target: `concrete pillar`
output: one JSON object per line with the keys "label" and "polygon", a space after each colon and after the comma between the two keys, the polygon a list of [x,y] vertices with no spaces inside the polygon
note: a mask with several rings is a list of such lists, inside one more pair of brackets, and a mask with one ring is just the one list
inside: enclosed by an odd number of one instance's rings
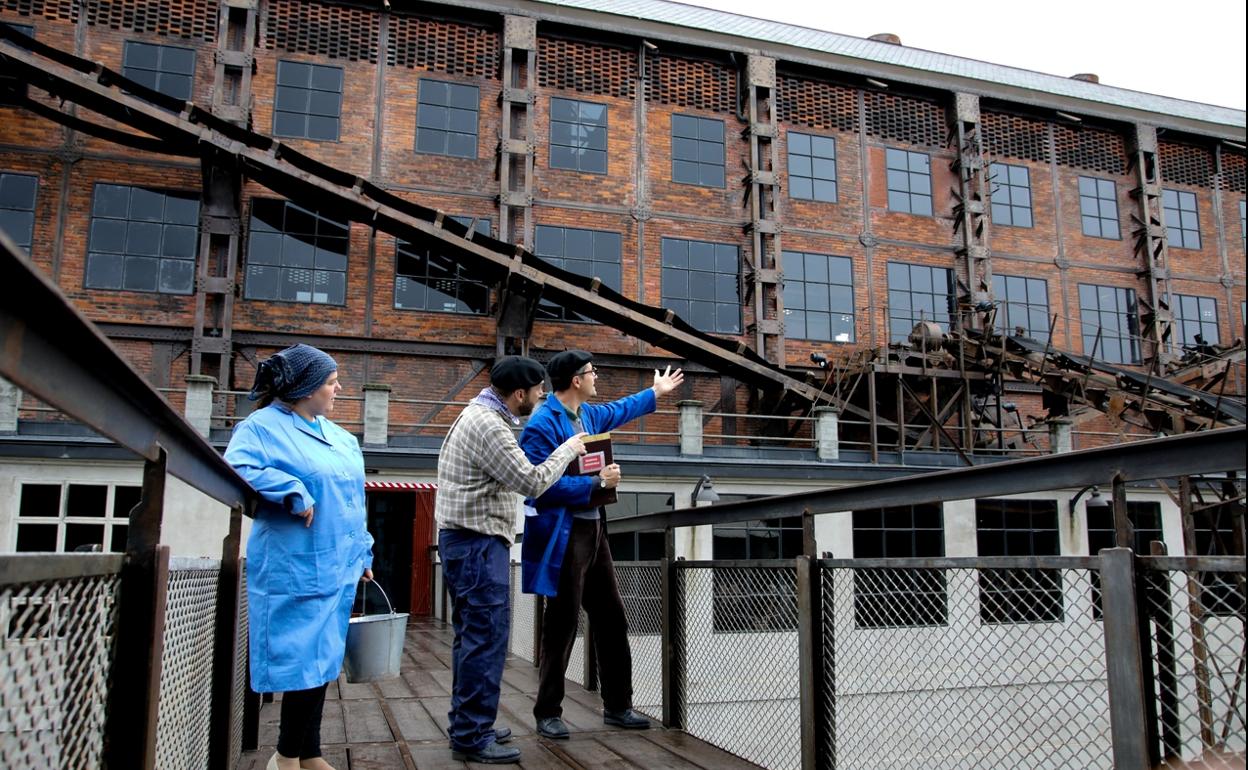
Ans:
{"label": "concrete pillar", "polygon": [[203,437],[208,437],[210,432],[213,401],[213,395],[217,382],[214,377],[202,375],[186,375],[187,386],[184,411],[187,420]]}
{"label": "concrete pillar", "polygon": [[1072,431],[1073,425],[1071,420],[1059,417],[1049,420],[1050,453],[1055,454],[1070,452],[1073,448],[1073,442]]}
{"label": "concrete pillar", "polygon": [[21,392],[19,388],[4,378],[0,378],[0,433],[10,432],[15,433],[18,427],[18,416]]}
{"label": "concrete pillar", "polygon": [[385,446],[388,442],[390,386],[382,384],[365,384],[363,388],[365,393],[364,408],[364,436],[363,443],[367,445]]}
{"label": "concrete pillar", "polygon": [[703,402],[696,400],[684,400],[677,403],[679,414],[679,425],[680,455],[686,455],[699,456],[703,454]]}
{"label": "concrete pillar", "polygon": [[815,419],[814,431],[817,456],[820,461],[830,462],[839,460],[839,412],[836,407],[815,407],[813,411]]}

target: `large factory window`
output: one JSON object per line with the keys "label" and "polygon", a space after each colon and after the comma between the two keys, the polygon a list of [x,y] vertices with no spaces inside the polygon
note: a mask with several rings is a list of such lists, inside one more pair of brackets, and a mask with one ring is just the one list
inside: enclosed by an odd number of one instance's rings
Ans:
{"label": "large factory window", "polygon": [[672,139],[672,178],[674,182],[721,188],[725,186],[725,155],[724,122],[720,120],[675,114],[671,116]]}
{"label": "large factory window", "polygon": [[993,274],[993,293],[997,301],[996,327],[1006,334],[1012,334],[1021,327],[1024,336],[1044,342],[1048,341],[1050,324],[1047,282],[1043,279]]}
{"label": "large factory window", "polygon": [[197,194],[112,184],[99,183],[94,186],[85,281],[87,288],[183,294],[192,293],[195,262],[198,245],[199,203]]}
{"label": "large factory window", "polygon": [[416,145],[416,152],[470,158],[477,158],[479,92],[478,87],[425,79],[421,79],[419,88]]}
{"label": "large factory window", "polygon": [[29,252],[33,241],[34,213],[39,178],[31,175],[0,172],[0,228],[21,247]]}
{"label": "large factory window", "polygon": [[125,77],[168,96],[185,101],[192,99],[195,64],[195,54],[192,49],[171,46],[157,45],[133,41],[126,41],[123,56],[123,73]]}
{"label": "large factory window", "polygon": [[[470,277],[471,271],[455,259],[436,251],[433,247],[414,244],[399,240],[396,244],[395,304],[397,309],[474,314],[485,314],[489,312],[489,286]],[[477,219],[476,231],[488,237],[491,233],[490,219]],[[472,217],[455,216],[451,219],[471,227]]]}
{"label": "large factory window", "polygon": [[[854,579],[854,607],[855,625],[860,628],[905,627],[944,625],[947,621],[946,577],[944,570],[920,568],[892,569],[855,570]],[[937,558],[945,556],[942,506],[940,502],[853,511],[853,559]]]}
{"label": "large factory window", "polygon": [[1033,225],[1029,171],[1027,167],[997,163],[990,165],[991,195],[991,214],[993,223],[999,225],[1029,228]]}
{"label": "large factory window", "polygon": [[955,296],[952,270],[945,268],[890,262],[888,266],[888,309],[890,342],[906,342],[914,327],[921,322],[935,322],[947,330],[952,327],[954,320]]}
{"label": "large factory window", "polygon": [[338,67],[310,64],[283,60],[278,62],[276,91],[275,92],[273,132],[276,136],[334,141],[338,140],[343,87],[343,70]]}
{"label": "large factory window", "polygon": [[[600,279],[603,285],[616,291],[622,291],[621,267],[622,235],[616,232],[540,225],[535,228],[534,253],[554,266],[580,276]],[[537,319],[591,322],[589,318],[549,300],[541,300],[537,306]]]}
{"label": "large factory window", "polygon": [[1177,294],[1173,295],[1175,326],[1173,340],[1179,346],[1195,346],[1199,344],[1213,345],[1220,343],[1216,298]]}
{"label": "large factory window", "polygon": [[[1060,554],[1057,508],[1056,500],[1030,499],[984,499],[976,501],[978,556],[1055,556]],[[1007,569],[982,569],[979,574],[981,620],[987,623],[1025,623],[1062,621],[1063,605],[1061,572],[1055,569],[1011,568]]]}
{"label": "large factory window", "polygon": [[349,224],[312,209],[307,209],[286,201],[270,199],[254,199],[251,210],[245,284],[245,298],[254,299],[344,305],[349,235]]}
{"label": "large factory window", "polygon": [[886,149],[886,160],[888,203],[889,210],[928,216],[933,214],[931,179],[930,172],[930,158],[927,154],[893,149]]}
{"label": "large factory window", "polygon": [[1162,193],[1163,210],[1168,242],[1171,247],[1198,250],[1201,246],[1196,196],[1193,192],[1164,189]]}
{"label": "large factory window", "polygon": [[836,203],[837,199],[837,167],[835,138],[811,135],[791,131],[787,133],[788,151],[788,186],[790,198]]}
{"label": "large factory window", "polygon": [[791,251],[784,251],[782,255],[784,279],[783,301],[786,337],[798,339],[845,342],[854,342],[854,310],[852,260],[846,257]]}
{"label": "large factory window", "polygon": [[1079,284],[1080,316],[1084,354],[1101,361],[1132,364],[1140,362],[1138,339],[1138,316],[1134,289],[1084,284]]}
{"label": "large factory window", "polygon": [[1120,239],[1120,231],[1115,183],[1109,180],[1080,176],[1079,181],[1080,205],[1083,235],[1111,239]]}
{"label": "large factory window", "polygon": [[607,174],[608,114],[606,105],[582,101],[552,97],[551,106],[550,167],[568,169],[591,173]]}
{"label": "large factory window", "polygon": [[738,249],[735,245],[667,238],[662,238],[662,304],[683,318],[695,328],[701,331],[739,335],[741,329],[740,264]]}

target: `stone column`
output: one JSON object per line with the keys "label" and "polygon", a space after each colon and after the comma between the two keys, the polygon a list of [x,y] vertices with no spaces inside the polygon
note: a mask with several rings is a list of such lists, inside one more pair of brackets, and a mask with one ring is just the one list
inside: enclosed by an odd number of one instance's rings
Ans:
{"label": "stone column", "polygon": [[203,437],[208,437],[210,433],[214,390],[218,382],[214,377],[203,375],[187,375],[186,380],[187,385],[184,412],[187,420]]}
{"label": "stone column", "polygon": [[388,442],[390,386],[382,384],[365,384],[363,388],[365,394],[364,407],[364,438],[362,442],[366,445],[385,446]]}
{"label": "stone column", "polygon": [[1055,454],[1070,452],[1073,448],[1073,442],[1072,431],[1073,425],[1071,420],[1059,417],[1049,420],[1050,453]]}
{"label": "stone column", "polygon": [[680,455],[700,456],[703,454],[703,402],[696,400],[681,400],[677,405],[679,412],[679,427]]}
{"label": "stone column", "polygon": [[813,412],[815,419],[814,432],[817,457],[820,461],[831,462],[839,460],[839,411],[836,407],[823,406],[814,408]]}
{"label": "stone column", "polygon": [[0,377],[0,433],[15,433],[18,428],[18,416],[21,392],[19,388],[7,380]]}

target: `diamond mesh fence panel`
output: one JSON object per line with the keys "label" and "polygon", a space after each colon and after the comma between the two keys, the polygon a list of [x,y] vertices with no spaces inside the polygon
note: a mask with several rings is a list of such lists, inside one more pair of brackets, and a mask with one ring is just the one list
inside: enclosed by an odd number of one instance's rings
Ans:
{"label": "diamond mesh fence panel", "polygon": [[108,678],[114,652],[119,582],[117,574],[0,586],[0,711],[0,768],[89,768],[102,766]]}
{"label": "diamond mesh fence panel", "polygon": [[632,659],[633,703],[635,709],[656,719],[662,718],[662,653],[661,568],[656,564],[635,564],[616,562],[615,568],[628,626],[628,637]]}
{"label": "diamond mesh fence panel", "polygon": [[1212,768],[1245,767],[1245,656],[1244,572],[1209,571],[1191,572],[1149,569],[1146,574],[1146,605],[1150,620],[1158,731],[1166,768]]}
{"label": "diamond mesh fence panel", "polygon": [[162,661],[156,748],[157,766],[165,770],[204,768],[208,762],[214,642],[219,566],[208,568],[170,569]]}
{"label": "diamond mesh fence panel", "polygon": [[510,638],[510,654],[532,663],[535,659],[534,652],[534,627],[537,598],[534,594],[526,594],[521,591],[520,565],[514,562],[511,567],[511,598],[512,602]]}
{"label": "diamond mesh fence panel", "polygon": [[238,633],[237,638],[235,679],[232,692],[233,716],[231,727],[232,742],[229,755],[232,765],[236,765],[242,753],[242,740],[244,709],[244,698],[249,686],[248,673],[248,664],[249,620],[246,587],[246,560],[240,560],[240,574],[238,604]]}
{"label": "diamond mesh fence panel", "polygon": [[[766,768],[798,768],[800,761],[799,675],[795,568],[791,565],[771,567],[681,567],[677,573],[677,593],[682,599],[677,608],[677,624],[684,643],[683,672],[677,685],[687,733]],[[840,766],[875,767],[873,761]]]}
{"label": "diamond mesh fence panel", "polygon": [[1094,616],[1091,571],[1083,569],[873,569],[823,568],[822,573],[824,663],[821,674],[827,708],[819,742],[838,767],[905,768],[1109,768],[1113,765],[1102,623]]}

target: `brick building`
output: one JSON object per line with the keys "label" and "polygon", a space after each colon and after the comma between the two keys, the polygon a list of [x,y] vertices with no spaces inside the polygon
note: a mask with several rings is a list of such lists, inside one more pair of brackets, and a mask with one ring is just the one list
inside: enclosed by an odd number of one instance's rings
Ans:
{"label": "brick building", "polygon": [[[623,508],[680,507],[703,472],[723,491],[756,494],[837,484],[975,459],[1050,450],[1051,416],[1074,416],[1074,448],[1154,431],[1120,417],[1055,406],[1038,385],[980,371],[945,369],[943,380],[920,367],[935,408],[952,378],[962,402],[943,439],[882,439],[875,418],[909,421],[922,399],[907,384],[914,326],[934,321],[941,331],[1015,329],[1054,348],[1163,377],[1182,367],[1185,344],[1232,348],[1245,325],[1245,113],[1100,85],[1090,75],[1069,79],[908,49],[884,37],[864,40],[652,1],[623,16],[608,2],[333,3],[289,0],[136,2],[6,0],[0,18],[36,41],[96,62],[178,100],[188,100],[401,197],[431,208],[648,306],[669,308],[699,331],[728,340],[859,408],[841,412],[839,453],[818,452],[811,404],[777,401],[707,365],[689,362],[684,425],[673,403],[616,437],[630,472]],[[651,369],[676,362],[657,338],[641,339],[592,321],[592,309],[520,297],[429,243],[407,243],[329,210],[291,203],[219,162],[159,154],[48,116],[52,111],[90,115],[9,79],[0,109],[0,225],[171,402],[180,407],[210,391],[212,439],[222,443],[241,414],[257,361],[296,340],[317,343],[337,357],[347,389],[333,417],[363,436],[367,401],[389,418],[365,454],[377,481],[430,482],[441,434],[500,351],[525,350],[541,358],[571,346],[592,349],[605,370],[600,395],[613,398],[647,386]],[[55,413],[5,388],[15,419],[1,427],[0,549],[64,549],[111,534],[139,468]],[[714,533],[714,553],[750,555],[754,536],[787,543],[785,521]],[[892,377],[878,393],[849,383],[873,361]],[[1244,394],[1242,355],[1220,381],[1224,398]],[[1087,548],[1086,524],[1062,533],[1063,553]],[[410,502],[376,493],[375,514]],[[679,444],[700,424],[700,447]],[[620,548],[649,549],[643,537]]]}

